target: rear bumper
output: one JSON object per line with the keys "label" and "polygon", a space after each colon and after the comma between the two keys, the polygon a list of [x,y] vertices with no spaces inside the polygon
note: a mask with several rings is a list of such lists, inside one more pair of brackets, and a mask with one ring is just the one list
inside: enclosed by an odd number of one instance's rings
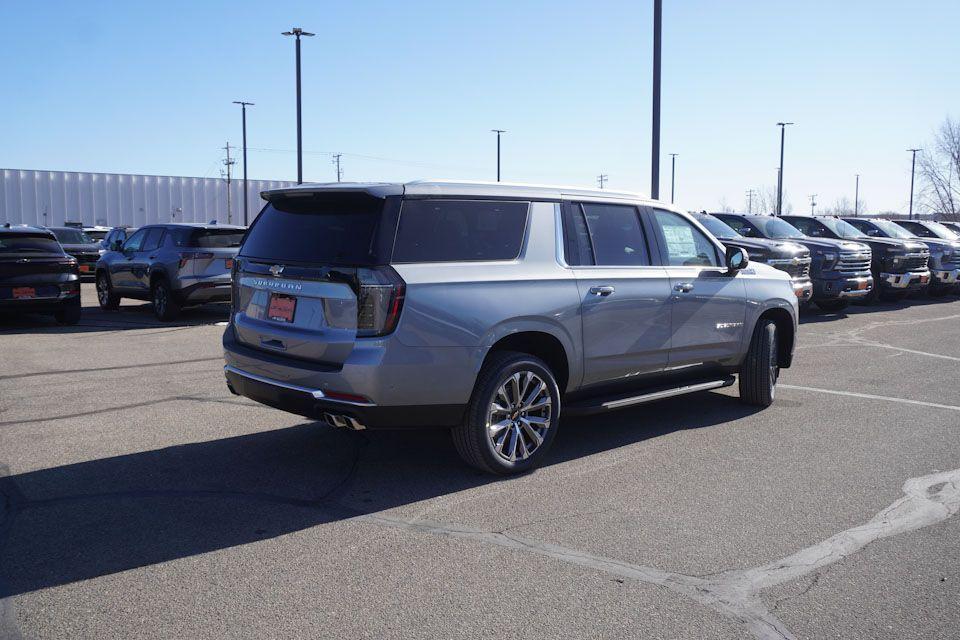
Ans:
{"label": "rear bumper", "polygon": [[[477,367],[472,366],[469,350],[457,347],[431,348],[405,346],[394,338],[358,340],[346,360],[339,364],[312,362],[254,348],[238,342],[231,324],[224,332],[223,343],[227,380],[233,391],[269,406],[316,419],[323,419],[324,412],[354,417],[366,428],[386,428],[452,426],[460,422],[474,385]],[[361,396],[370,400],[362,404],[333,400],[329,396],[337,393]]]}
{"label": "rear bumper", "polygon": [[224,369],[227,384],[230,391],[271,407],[317,420],[321,420],[335,426],[344,426],[355,430],[424,427],[451,427],[462,419],[465,407],[461,405],[394,406],[384,407],[369,403],[346,401],[328,398],[321,389],[306,387],[253,374],[228,364]]}
{"label": "rear bumper", "polygon": [[814,280],[813,300],[851,299],[855,299],[869,295],[874,285],[873,277],[869,275],[846,277],[831,279],[820,279]]}
{"label": "rear bumper", "polygon": [[230,301],[231,297],[231,283],[229,278],[225,281],[221,279],[205,281],[195,282],[178,290],[178,294],[182,303],[189,304],[201,304],[211,302],[223,302]]}
{"label": "rear bumper", "polygon": [[906,291],[920,289],[928,285],[930,281],[931,275],[929,271],[915,271],[906,273],[880,273],[880,286],[884,289],[889,289],[901,291]]}

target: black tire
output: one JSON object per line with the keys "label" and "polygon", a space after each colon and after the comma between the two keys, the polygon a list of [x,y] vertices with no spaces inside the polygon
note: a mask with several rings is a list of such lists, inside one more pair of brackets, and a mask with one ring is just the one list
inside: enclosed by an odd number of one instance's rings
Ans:
{"label": "black tire", "polygon": [[848,307],[849,301],[845,299],[833,299],[829,300],[822,300],[816,301],[817,306],[822,310],[828,312],[838,312]]}
{"label": "black tire", "polygon": [[151,299],[153,303],[153,308],[155,316],[161,321],[166,322],[174,320],[179,316],[181,308],[179,303],[175,297],[167,281],[164,277],[159,277],[155,279],[151,288]]}
{"label": "black tire", "polygon": [[54,316],[57,322],[62,325],[75,325],[81,320],[81,303],[78,295],[76,302],[68,305],[54,313]]}
{"label": "black tire", "polygon": [[[550,447],[557,432],[560,413],[560,393],[553,373],[543,361],[529,354],[509,351],[493,353],[479,373],[463,422],[452,430],[455,448],[466,463],[485,472],[500,475],[512,475],[531,470],[540,465]],[[508,385],[515,374],[520,374],[520,385],[526,380],[537,389],[542,381],[544,388],[536,397],[543,403],[548,397],[550,403],[527,413],[519,411],[522,401],[502,412],[505,418],[499,422],[508,422],[512,424],[502,430],[501,450],[509,450],[512,443],[514,456],[506,455],[497,450],[497,434],[492,434],[488,424],[488,415],[495,400],[500,401],[499,391],[503,385]],[[538,445],[530,433],[530,429],[540,429],[528,423],[523,424],[524,417],[542,419],[548,415],[547,425],[542,432],[535,431],[542,438]],[[517,452],[527,453],[527,444],[535,445],[526,457],[518,457]],[[533,389],[526,389],[528,397]],[[534,374],[528,379],[525,374]],[[524,396],[522,389],[519,397]]]}
{"label": "black tire", "polygon": [[768,319],[763,319],[756,325],[749,350],[739,370],[739,388],[741,403],[768,408],[775,399],[775,389],[779,373],[777,331],[775,321]]}
{"label": "black tire", "polygon": [[873,282],[873,286],[868,294],[859,300],[859,304],[869,305],[877,303],[883,296],[881,283],[879,272],[872,272]]}
{"label": "black tire", "polygon": [[112,288],[112,282],[108,274],[104,271],[101,271],[96,274],[96,286],[99,304],[102,309],[107,310],[116,310],[119,306],[121,297],[116,294]]}

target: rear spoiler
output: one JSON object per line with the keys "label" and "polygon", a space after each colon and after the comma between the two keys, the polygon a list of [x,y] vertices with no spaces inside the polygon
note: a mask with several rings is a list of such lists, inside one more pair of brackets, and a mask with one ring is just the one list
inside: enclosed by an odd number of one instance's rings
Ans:
{"label": "rear spoiler", "polygon": [[361,193],[381,199],[390,196],[401,195],[405,192],[402,184],[383,183],[321,183],[319,184],[308,184],[278,189],[264,190],[260,194],[263,199],[269,201],[280,198],[307,197],[322,193]]}

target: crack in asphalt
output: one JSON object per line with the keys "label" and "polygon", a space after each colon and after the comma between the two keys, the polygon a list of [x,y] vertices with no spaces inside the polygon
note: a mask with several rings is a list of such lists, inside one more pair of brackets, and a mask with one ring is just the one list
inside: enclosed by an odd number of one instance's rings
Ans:
{"label": "crack in asphalt", "polygon": [[156,367],[170,366],[203,362],[216,361],[223,361],[222,354],[221,356],[180,360],[164,362],[156,362],[140,364],[126,365],[73,369],[64,369],[49,371],[33,372],[0,376],[0,381],[7,380],[44,376],[99,372]]}
{"label": "crack in asphalt", "polygon": [[786,627],[760,599],[760,591],[803,577],[854,554],[872,542],[939,523],[955,515],[960,508],[960,469],[908,479],[903,486],[904,495],[864,524],[846,530],[779,560],[746,570],[734,570],[698,577],[637,565],[560,546],[500,533],[441,523],[413,522],[382,515],[365,514],[356,519],[407,530],[472,540],[548,557],[567,563],[594,569],[613,575],[663,587],[692,599],[743,625],[755,637],[762,640],[795,638]]}

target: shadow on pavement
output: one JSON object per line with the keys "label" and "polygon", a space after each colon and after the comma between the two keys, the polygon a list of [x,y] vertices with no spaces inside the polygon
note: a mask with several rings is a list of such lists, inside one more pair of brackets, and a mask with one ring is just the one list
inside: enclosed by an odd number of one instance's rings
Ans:
{"label": "shadow on pavement", "polygon": [[172,328],[209,325],[218,322],[226,322],[229,318],[229,305],[219,303],[183,309],[177,321],[161,322],[154,316],[152,304],[146,302],[141,304],[125,304],[115,311],[105,311],[96,306],[83,306],[79,324],[70,326],[59,325],[52,315],[40,314],[0,314],[0,334],[62,333],[67,334],[152,328]]}
{"label": "shadow on pavement", "polygon": [[[0,598],[253,542],[492,483],[515,481],[484,475],[460,463],[447,431],[392,431],[353,433],[309,423],[294,427],[90,461],[0,478]],[[756,412],[729,395],[701,394],[695,402],[681,398],[607,416],[564,421],[546,465],[554,465],[680,430],[713,427]]]}

